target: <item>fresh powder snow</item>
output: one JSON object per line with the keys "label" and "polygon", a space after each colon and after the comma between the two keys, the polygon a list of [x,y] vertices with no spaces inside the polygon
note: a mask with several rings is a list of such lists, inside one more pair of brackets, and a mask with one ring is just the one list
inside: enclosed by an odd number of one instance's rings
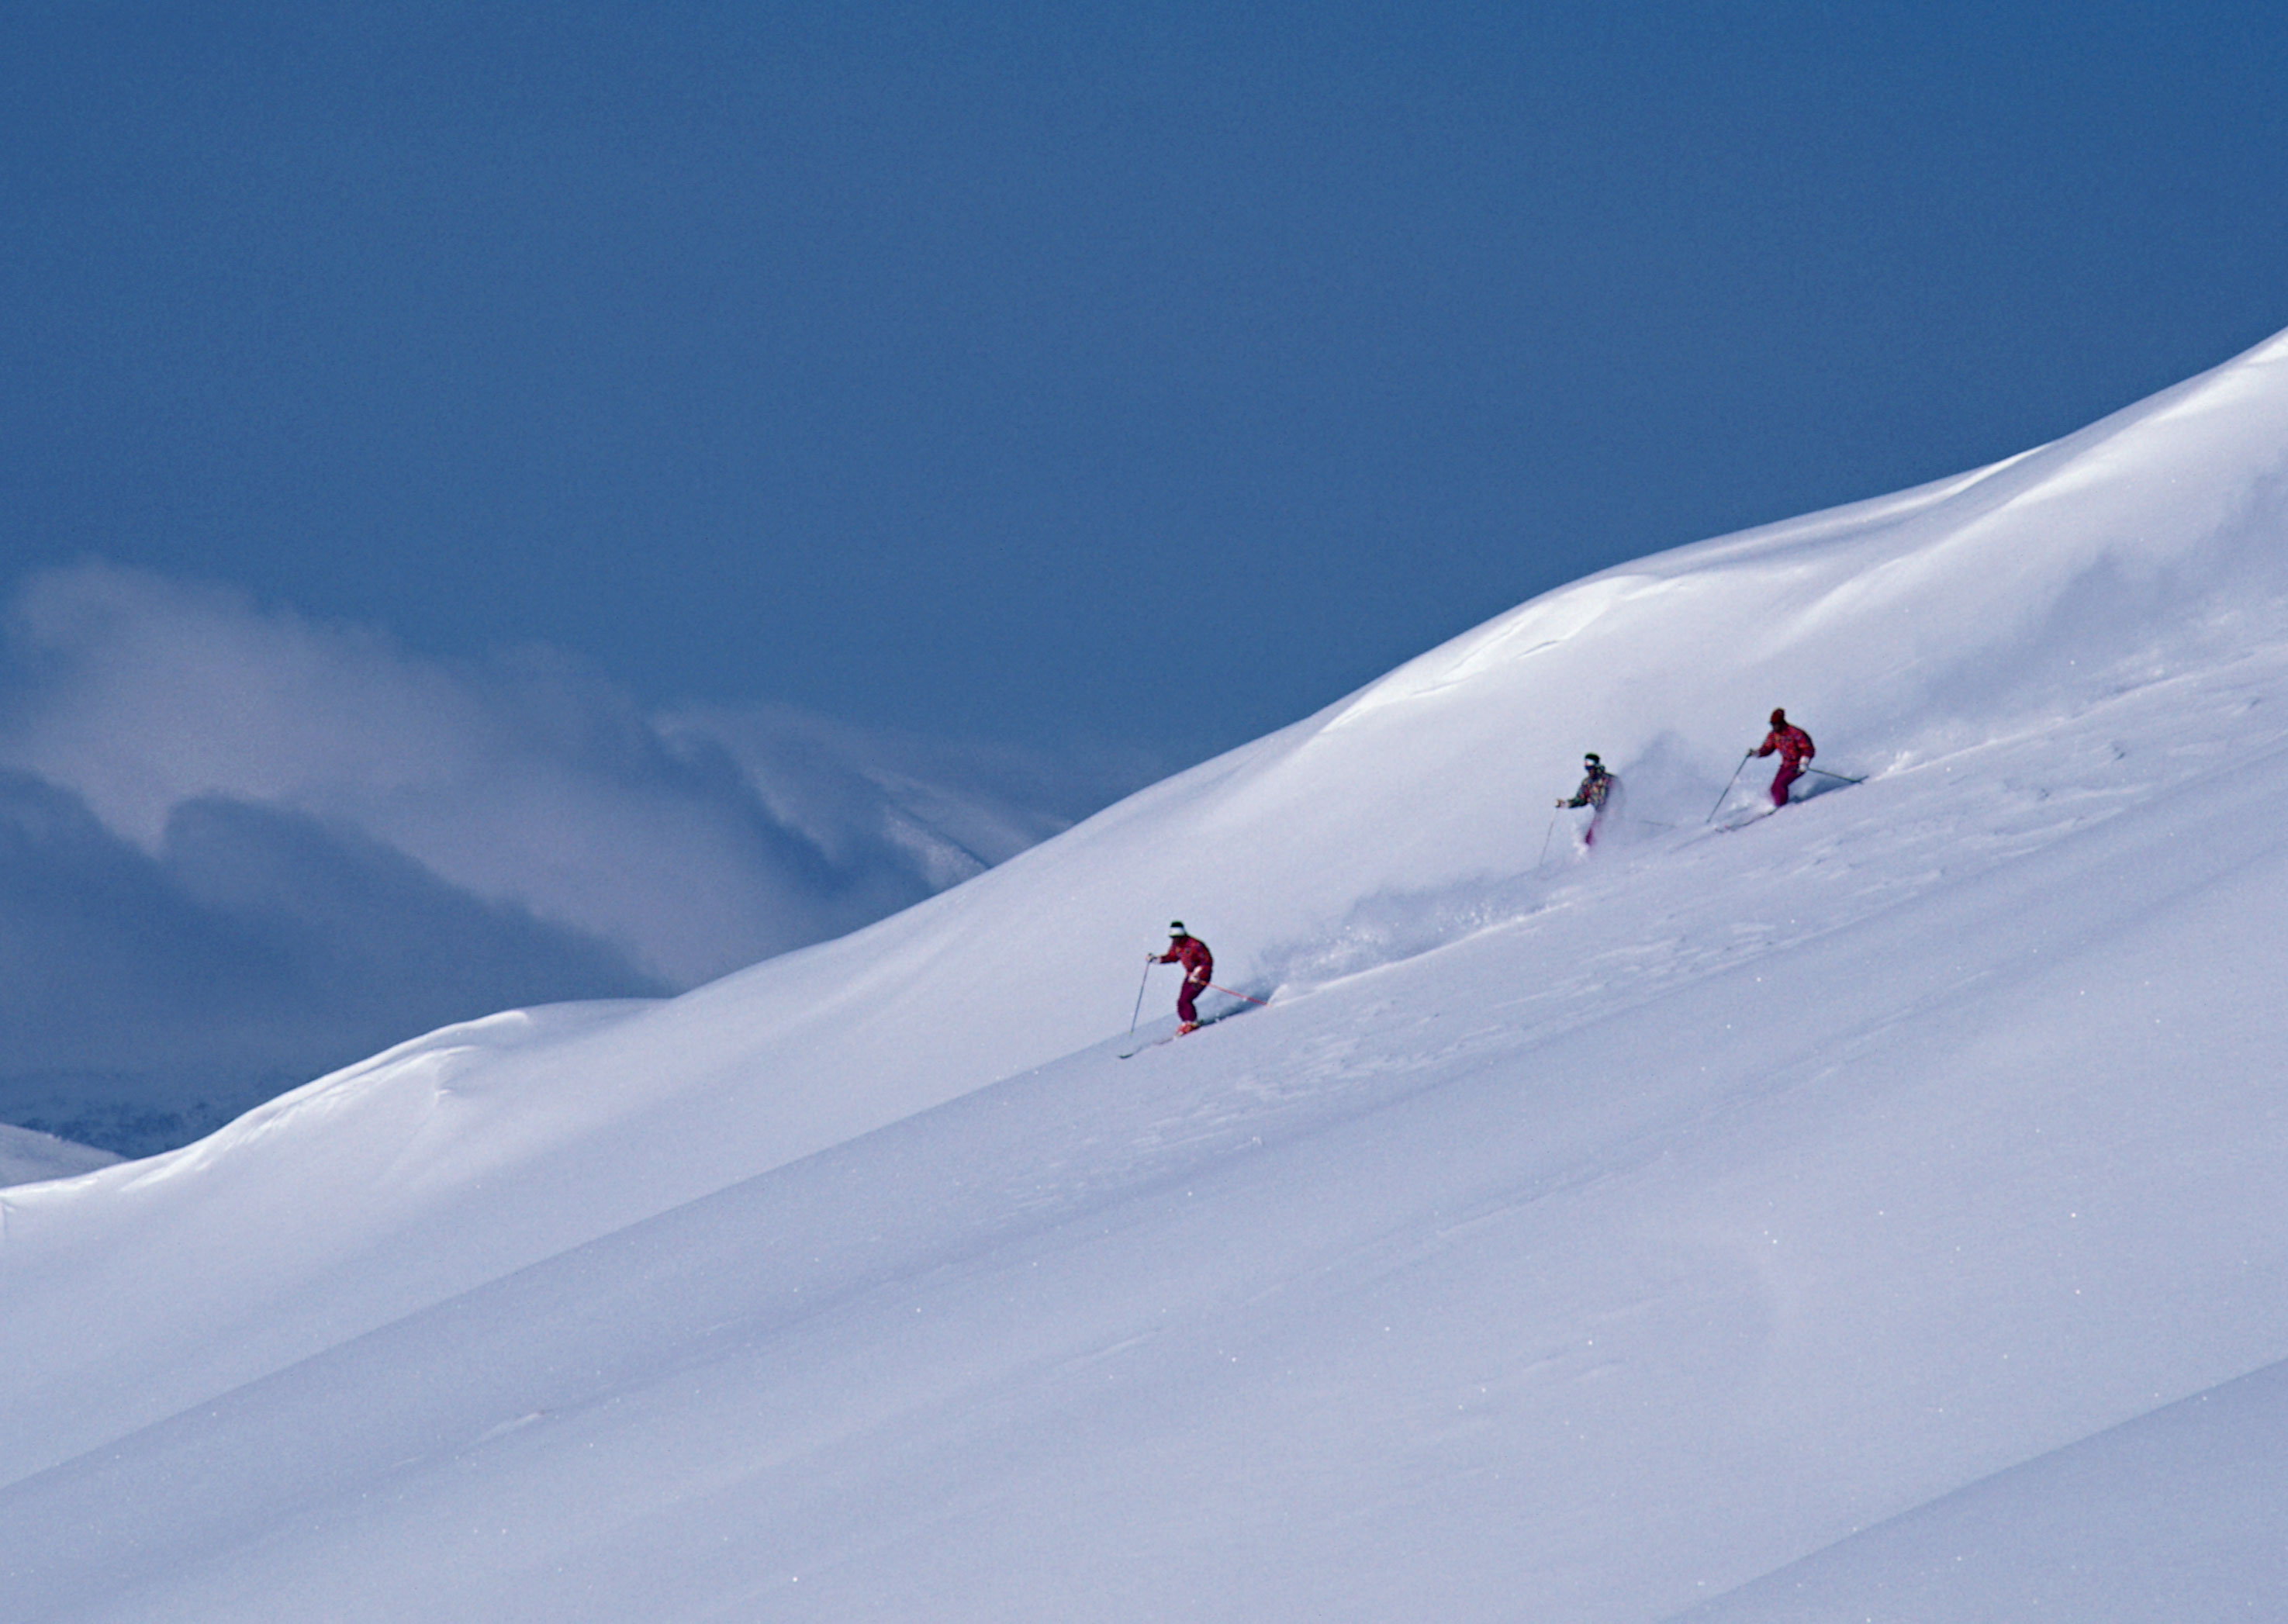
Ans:
{"label": "fresh powder snow", "polygon": [[[1911,1620],[2275,1618],[2288,1568],[2288,335],[2075,435],[1974,474],[1625,565],[1529,602],[1292,727],[1173,778],[905,914],[669,1000],[512,1011],[434,1034],[282,1097],[191,1147],[0,1195],[0,1593],[28,1620]],[[1177,916],[1215,947],[1219,982],[1271,1002],[1122,1062],[1140,971],[1149,1036],[1169,1031],[1176,971],[1141,970]],[[1780,704],[1821,746],[1802,803],[1722,833],[1759,804],[1775,762],[1741,762]],[[1589,749],[1624,785],[1593,852],[1561,812]]]}

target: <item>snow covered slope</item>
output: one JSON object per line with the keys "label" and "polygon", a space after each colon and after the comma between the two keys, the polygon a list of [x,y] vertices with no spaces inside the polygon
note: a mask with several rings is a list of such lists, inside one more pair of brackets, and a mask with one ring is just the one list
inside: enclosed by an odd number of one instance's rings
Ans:
{"label": "snow covered slope", "polygon": [[[1936,1564],[1933,1542],[2003,1504],[2025,1529],[2089,1528],[2163,1472],[2208,1481],[2214,1514],[2197,1520],[2209,1611],[2270,1597],[2288,1517],[2175,1406],[2205,1394],[2276,1426],[2288,1337],[2288,1107],[2283,1107],[2288,770],[2288,337],[2064,440],[1972,476],[1622,566],[1523,606],[1284,732],[1180,776],[904,915],[665,1002],[526,1011],[447,1030],[289,1095],[184,1152],[0,1196],[0,1578],[30,1619],[1619,1619],[1793,1616],[2004,1617],[2040,1561]],[[1217,946],[1221,979],[1273,1004],[1121,1061],[1141,959],[1176,915]],[[1723,836],[1702,820],[1776,703],[1821,739],[1821,764],[1871,779]],[[1615,838],[1535,861],[1582,749],[1601,749],[1627,786]],[[2121,1616],[2161,1617],[2184,1545],[2119,1557]]]}

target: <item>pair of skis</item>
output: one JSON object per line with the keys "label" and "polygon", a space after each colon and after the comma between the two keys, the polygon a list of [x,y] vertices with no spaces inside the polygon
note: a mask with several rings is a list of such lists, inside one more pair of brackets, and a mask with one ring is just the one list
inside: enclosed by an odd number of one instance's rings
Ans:
{"label": "pair of skis", "polygon": [[1206,984],[1206,990],[1222,993],[1243,1001],[1243,1008],[1227,1010],[1139,1045],[1129,1050],[1119,1053],[1118,1058],[1124,1059],[1173,1042],[1178,1038],[1243,1012],[1245,1007],[1262,1007],[1267,1004],[1267,999],[1258,998],[1212,984]]}
{"label": "pair of skis", "polygon": [[[1756,753],[1752,749],[1744,755],[1717,799],[1704,823],[1712,823],[1748,761],[1754,758]],[[1857,785],[1865,782],[1865,776],[1854,777],[1807,765],[1802,769],[1803,773],[1835,780],[1846,785]],[[1757,819],[1752,817],[1721,826],[1726,828],[1736,828]]]}
{"label": "pair of skis", "polygon": [[1150,1050],[1173,1042],[1180,1038],[1240,1012],[1233,1010],[1221,1015],[1207,1018],[1191,1026],[1148,1041],[1129,1050],[1120,1052],[1117,1058],[1126,1059]]}

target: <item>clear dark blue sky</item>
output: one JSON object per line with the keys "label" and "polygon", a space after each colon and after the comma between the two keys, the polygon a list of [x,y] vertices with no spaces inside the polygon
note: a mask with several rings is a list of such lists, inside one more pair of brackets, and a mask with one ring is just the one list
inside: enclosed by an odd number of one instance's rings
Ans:
{"label": "clear dark blue sky", "polygon": [[578,652],[647,701],[783,699],[864,724],[1046,743],[1093,737],[1189,759],[1274,727],[1520,598],[1620,558],[1958,471],[2067,431],[2288,327],[2288,8],[2268,4],[114,4],[18,0],[0,11],[0,591],[34,567],[91,556],[210,579],[452,654],[538,638]]}

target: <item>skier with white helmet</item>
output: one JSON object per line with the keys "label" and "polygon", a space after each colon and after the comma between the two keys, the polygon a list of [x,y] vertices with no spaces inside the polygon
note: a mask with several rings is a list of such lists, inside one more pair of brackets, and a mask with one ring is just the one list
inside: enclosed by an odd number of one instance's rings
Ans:
{"label": "skier with white helmet", "polygon": [[1619,783],[1617,778],[1605,768],[1597,752],[1588,752],[1584,758],[1585,776],[1574,797],[1558,799],[1556,805],[1561,809],[1587,806],[1594,809],[1583,839],[1584,845],[1593,845],[1611,795]]}

